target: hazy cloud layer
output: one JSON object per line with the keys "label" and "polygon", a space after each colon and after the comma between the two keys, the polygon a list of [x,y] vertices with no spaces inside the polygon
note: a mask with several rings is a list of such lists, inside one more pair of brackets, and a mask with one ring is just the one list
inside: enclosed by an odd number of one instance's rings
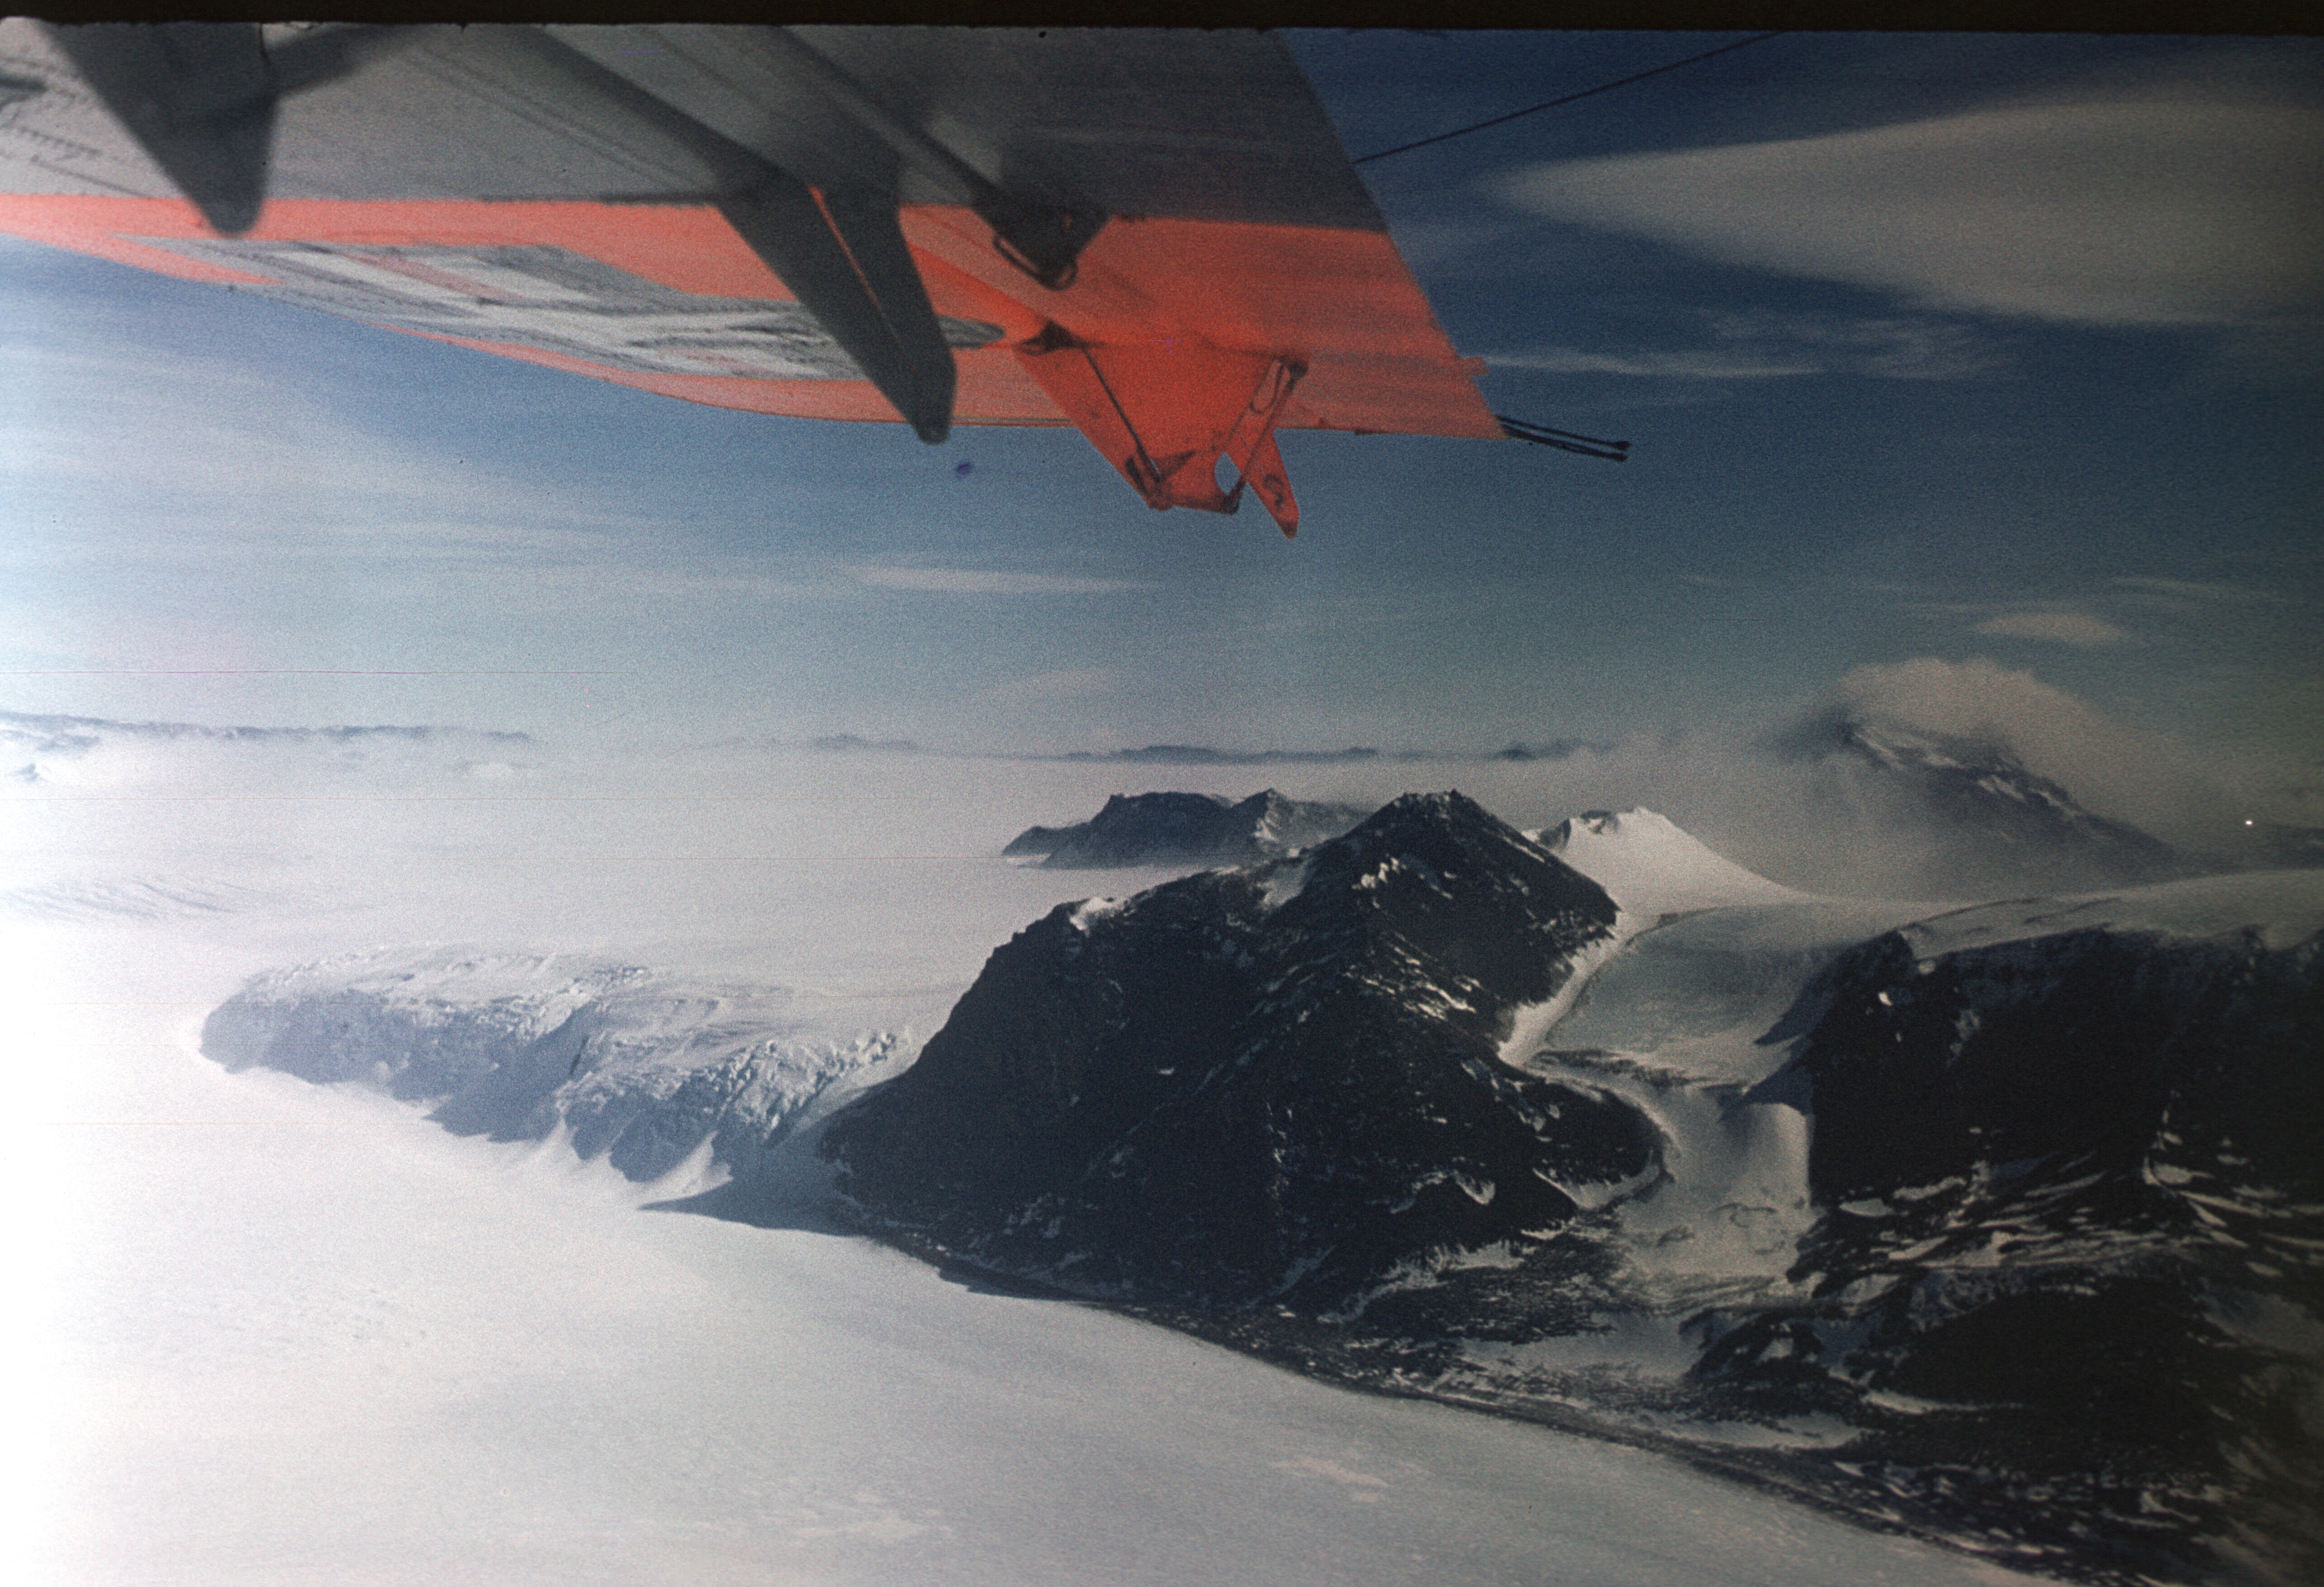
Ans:
{"label": "hazy cloud layer", "polygon": [[90,748],[110,737],[252,743],[274,742],[341,744],[377,739],[420,743],[471,737],[504,744],[530,743],[532,735],[521,732],[430,725],[346,724],[321,726],[217,726],[167,721],[129,721],[76,715],[0,711],[0,741],[59,750]]}
{"label": "hazy cloud layer", "polygon": [[2120,722],[2032,675],[1980,658],[1960,662],[1923,657],[1899,664],[1860,666],[1808,701],[1790,721],[1792,743],[1812,739],[1818,724],[1847,721],[1913,729],[2009,753],[2035,774],[2059,783],[2096,813],[2127,821],[2163,835],[2186,839],[2192,832],[2224,832],[2241,814],[2240,807],[2193,756],[2159,734]]}
{"label": "hazy cloud layer", "polygon": [[439,725],[222,726],[169,721],[134,721],[79,715],[0,711],[0,776],[31,800],[97,789],[139,789],[173,799],[211,798],[230,788],[233,798],[254,800],[243,837],[259,840],[284,814],[271,803],[328,787],[336,797],[364,797],[390,782],[503,781],[529,775],[536,767],[539,744],[529,733]]}
{"label": "hazy cloud layer", "polygon": [[[2005,750],[2090,807],[2197,852],[2231,853],[2243,816],[2272,812],[2220,786],[2229,776],[2020,670],[1925,659],[1854,671],[1831,689],[1720,734],[1642,734],[1619,743],[1559,743],[1554,755],[1408,758],[1353,752],[1257,755],[1171,746],[1079,758],[956,755],[836,734],[819,743],[741,743],[654,750],[592,734],[514,744],[506,736],[442,729],[171,730],[172,724],[23,716],[5,773],[43,822],[108,842],[151,844],[157,821],[180,831],[190,860],[213,852],[306,853],[313,810],[359,799],[383,822],[427,829],[447,853],[512,842],[505,800],[525,803],[522,844],[561,855],[847,853],[872,841],[865,800],[911,802],[925,813],[929,853],[990,857],[1026,826],[1086,819],[1110,794],[1175,789],[1240,798],[1268,785],[1298,798],[1377,805],[1402,792],[1456,787],[1517,826],[1544,827],[1589,809],[1657,809],[1738,862],[1789,885],[1834,892],[1949,900],[2022,891],[2044,857],[1996,846],[1933,816],[1909,780],[1848,754],[1802,754],[1784,748],[1839,719],[1903,726]],[[885,751],[876,770],[838,750]]]}
{"label": "hazy cloud layer", "polygon": [[2324,112],[2293,103],[2223,100],[2151,90],[2144,94],[1999,107],[1861,131],[1794,140],[1541,164],[1496,179],[1491,187],[1508,203],[1538,215],[1645,236],[1699,251],[1728,263],[1903,292],[1932,304],[2066,321],[2124,324],[2233,324],[2313,302],[2324,287],[2324,263],[2313,243],[2324,231]]}
{"label": "hazy cloud layer", "polygon": [[1025,706],[1056,700],[1111,694],[1118,688],[1120,679],[1116,669],[1110,668],[1057,669],[1014,679],[981,690],[976,698],[990,705]]}

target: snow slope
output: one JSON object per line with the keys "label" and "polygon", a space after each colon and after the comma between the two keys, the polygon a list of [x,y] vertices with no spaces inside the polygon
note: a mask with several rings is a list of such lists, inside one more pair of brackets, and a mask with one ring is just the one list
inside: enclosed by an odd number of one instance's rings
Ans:
{"label": "snow slope", "polygon": [[1641,807],[1620,813],[1591,811],[1532,835],[1566,863],[1598,882],[1629,913],[1656,915],[1712,908],[1798,900],[1802,895],[1757,875],[1718,853],[1658,813]]}

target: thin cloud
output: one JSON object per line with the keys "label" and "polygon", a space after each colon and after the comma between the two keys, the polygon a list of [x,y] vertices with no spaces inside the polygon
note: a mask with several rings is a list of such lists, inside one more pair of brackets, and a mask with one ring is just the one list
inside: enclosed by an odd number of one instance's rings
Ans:
{"label": "thin cloud", "polygon": [[1979,634],[2060,643],[2080,648],[2099,648],[2126,642],[2132,637],[2128,632],[2103,619],[2089,614],[2068,610],[2034,610],[2006,613],[1978,624],[1974,631]]}
{"label": "thin cloud", "polygon": [[1903,292],[1946,307],[2091,324],[2235,324],[2314,301],[2324,290],[2324,264],[2313,245],[2324,226],[2324,198],[2314,180],[2314,151],[2324,143],[2324,111],[2291,102],[2224,101],[2150,91],[2143,96],[2007,106],[1807,139],[1541,164],[1495,180],[1498,194],[1518,209],[1689,247],[1728,263]]}
{"label": "thin cloud", "polygon": [[2210,604],[2296,604],[2293,598],[2275,592],[2231,584],[2144,576],[2126,576],[2112,580],[2114,584],[2140,596],[2177,604],[2196,603]]}
{"label": "thin cloud", "polygon": [[1900,317],[1819,318],[1799,316],[1716,314],[1703,317],[1713,346],[1599,353],[1567,347],[1547,347],[1487,356],[1494,366],[1563,374],[1599,374],[1629,377],[1690,380],[1760,380],[1835,374],[1901,380],[1959,379],[1986,374],[2001,363],[1982,337],[1962,326]]}
{"label": "thin cloud", "polygon": [[276,545],[355,525],[374,543],[415,536],[484,544],[515,536],[578,546],[599,543],[604,531],[652,531],[655,521],[633,512],[608,512],[578,489],[548,491],[439,449],[401,445],[383,437],[360,414],[343,413],[282,383],[226,361],[119,345],[101,324],[88,345],[60,348],[19,334],[1,345],[14,376],[0,396],[0,453],[10,457],[19,500],[53,498],[77,517],[109,524],[122,499],[166,502],[214,533],[239,534]]}
{"label": "thin cloud", "polygon": [[1826,371],[1904,380],[1956,379],[1989,374],[2005,362],[1987,336],[1962,324],[1942,319],[1907,316],[1828,317],[1749,312],[1707,314],[1712,334],[1728,346],[1741,348],[1782,349]]}
{"label": "thin cloud", "polygon": [[1485,355],[1492,367],[1563,374],[1600,374],[1630,377],[1714,380],[1784,378],[1823,373],[1818,364],[1802,359],[1770,360],[1704,350],[1688,350],[1616,355],[1589,353],[1571,348],[1549,348],[1528,353]]}
{"label": "thin cloud", "polygon": [[879,566],[856,570],[862,582],[881,587],[958,595],[1095,595],[1148,587],[1139,581],[1028,573],[951,568]]}

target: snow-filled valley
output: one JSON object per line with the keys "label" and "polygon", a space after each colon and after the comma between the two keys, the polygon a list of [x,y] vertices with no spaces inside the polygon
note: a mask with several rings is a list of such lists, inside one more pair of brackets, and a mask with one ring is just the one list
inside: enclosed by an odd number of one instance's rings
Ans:
{"label": "snow-filled valley", "polygon": [[[816,1131],[835,1109],[908,1066],[995,949],[1061,901],[1148,888],[1177,872],[1059,872],[997,857],[1009,835],[1120,792],[1121,768],[733,752],[609,770],[462,760],[460,746],[321,762],[303,748],[136,743],[66,764],[10,800],[5,929],[15,1272],[14,1579],[52,1583],[461,1582],[1942,1582],[2020,1579],[1994,1564],[1845,1521],[1639,1449],[1416,1400],[1350,1391],[1111,1311],[912,1259],[834,1223]],[[1775,1097],[1732,1107],[1782,1056],[1759,1041],[1837,949],[1914,920],[1987,946],[2026,926],[1941,905],[1808,900],[1755,877],[1635,813],[1566,833],[1565,858],[1608,887],[1622,916],[1591,978],[1514,1031],[1504,1061],[1657,1108],[1674,1166],[1664,1195],[1611,1191],[1623,1248],[1680,1306],[1776,1282],[1808,1224],[1802,1115]],[[2269,885],[2280,932],[2315,932],[2316,887],[2255,877],[2136,906],[2226,930]],[[1509,1347],[1524,1371],[1579,1369],[1666,1346],[1654,1328]],[[1248,768],[1173,778],[1239,798]]]}

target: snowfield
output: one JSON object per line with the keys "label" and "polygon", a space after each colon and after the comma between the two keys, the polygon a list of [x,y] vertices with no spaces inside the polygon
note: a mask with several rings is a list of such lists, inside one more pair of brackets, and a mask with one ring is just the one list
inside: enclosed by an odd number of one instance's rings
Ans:
{"label": "snowfield", "polygon": [[141,747],[134,765],[70,760],[11,802],[0,958],[16,1029],[8,1047],[12,1267],[26,1301],[12,1313],[11,1580],[61,1587],[290,1583],[1348,1583],[1995,1582],[2022,1579],[1937,1549],[1856,1528],[1643,1453],[1420,1402],[1349,1393],[1100,1309],[996,1292],[836,1230],[818,1210],[816,1120],[908,1061],[993,946],[1088,882],[1001,861],[999,844],[1060,798],[1101,792],[1115,770],[846,766],[802,755],[568,775],[504,748],[490,777],[415,752],[386,766],[200,743]]}

